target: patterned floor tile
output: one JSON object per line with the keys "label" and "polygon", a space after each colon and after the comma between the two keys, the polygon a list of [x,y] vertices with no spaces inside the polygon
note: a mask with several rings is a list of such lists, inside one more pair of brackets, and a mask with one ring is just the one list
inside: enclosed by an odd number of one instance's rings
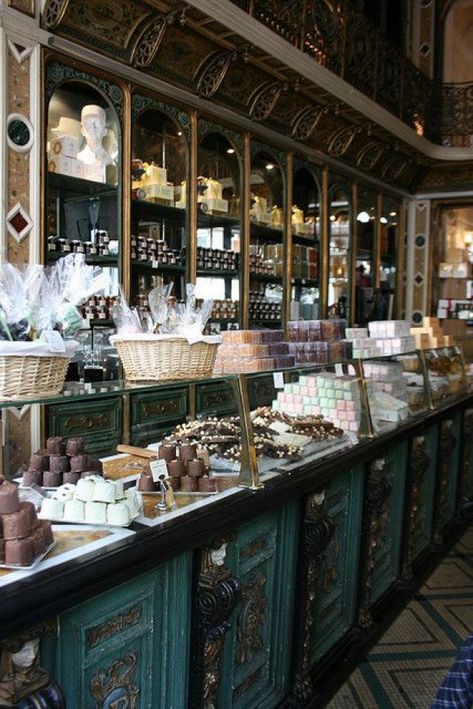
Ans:
{"label": "patterned floor tile", "polygon": [[426,596],[430,594],[437,594],[440,592],[463,592],[473,590],[473,568],[461,558],[457,557],[453,558],[446,558],[442,564],[437,568],[421,589],[421,593]]}

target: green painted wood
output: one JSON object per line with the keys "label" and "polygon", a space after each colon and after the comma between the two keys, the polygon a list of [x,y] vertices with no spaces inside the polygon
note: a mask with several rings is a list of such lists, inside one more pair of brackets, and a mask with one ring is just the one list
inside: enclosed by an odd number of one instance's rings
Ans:
{"label": "green painted wood", "polygon": [[[184,709],[187,705],[188,665],[192,563],[192,554],[186,553],[159,568],[78,606],[60,616],[58,637],[56,641],[56,661],[53,673],[62,689],[68,709],[91,709],[95,707],[133,707],[144,709]],[[51,661],[51,653],[45,652],[45,659]],[[136,704],[131,703],[132,696],[136,698]]]}
{"label": "green painted wood", "polygon": [[436,425],[425,431],[425,450],[429,460],[428,466],[424,473],[420,487],[419,496],[413,501],[417,508],[415,512],[415,522],[412,535],[412,561],[415,561],[431,542],[433,538],[434,528],[434,516],[435,486],[437,462],[438,426]]}
{"label": "green painted wood", "polygon": [[196,410],[198,415],[205,416],[230,415],[237,413],[237,408],[233,386],[220,383],[200,385],[196,386]]}
{"label": "green painted wood", "polygon": [[383,456],[385,463],[386,476],[391,486],[391,491],[378,518],[378,528],[376,532],[376,545],[373,556],[374,566],[372,576],[371,602],[375,602],[390,586],[399,576],[400,567],[406,471],[408,441],[403,441],[389,448]]}
{"label": "green painted wood", "polygon": [[[442,421],[440,425],[438,468],[437,472],[438,480],[437,513],[438,517],[437,528],[439,532],[443,529],[451,522],[455,515],[457,507],[457,495],[458,481],[460,470],[460,458],[461,448],[460,444],[461,436],[462,416],[460,412]],[[442,447],[442,438],[444,435],[451,440],[452,450],[448,450],[448,455],[442,456],[440,452]]]}
{"label": "green painted wood", "polygon": [[121,442],[122,420],[122,399],[118,397],[112,397],[99,400],[59,404],[47,407],[47,430],[49,437],[58,435],[66,437],[81,436],[85,439],[88,452],[101,456],[116,453],[116,446]]}
{"label": "green painted wood", "polygon": [[463,446],[461,474],[462,475],[461,494],[462,498],[473,500],[473,408],[467,408],[463,413]]}
{"label": "green painted wood", "polygon": [[360,465],[333,480],[325,490],[324,509],[335,525],[335,533],[324,552],[315,591],[316,597],[312,654],[312,665],[332,648],[355,623],[362,514],[363,492],[364,479],[362,466]]}
{"label": "green painted wood", "polygon": [[289,690],[290,655],[292,627],[295,568],[295,550],[298,521],[298,507],[295,501],[280,510],[266,514],[239,530],[236,541],[228,546],[226,564],[242,584],[242,597],[231,619],[231,627],[226,636],[219,699],[219,706],[235,709],[271,709],[280,702]]}
{"label": "green painted wood", "polygon": [[130,398],[130,439],[132,445],[145,446],[160,439],[167,434],[178,424],[186,420],[188,405],[188,389],[170,389],[165,391],[143,394],[133,394]]}

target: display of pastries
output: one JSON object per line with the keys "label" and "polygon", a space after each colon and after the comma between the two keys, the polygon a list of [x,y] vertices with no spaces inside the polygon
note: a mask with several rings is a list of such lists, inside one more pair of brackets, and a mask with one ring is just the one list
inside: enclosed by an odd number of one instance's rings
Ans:
{"label": "display of pastries", "polygon": [[69,483],[76,484],[80,478],[95,474],[103,475],[103,466],[99,459],[87,453],[83,437],[73,437],[67,440],[59,436],[47,438],[45,449],[40,449],[31,455],[28,470],[24,471],[22,481],[24,487],[35,485],[47,487],[58,487],[63,484]]}

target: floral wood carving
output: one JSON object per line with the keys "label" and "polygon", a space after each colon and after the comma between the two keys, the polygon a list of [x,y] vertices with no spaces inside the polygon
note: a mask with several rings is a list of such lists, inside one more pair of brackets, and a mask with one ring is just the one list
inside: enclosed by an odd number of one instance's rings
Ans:
{"label": "floral wood carving", "polygon": [[145,68],[149,67],[157,53],[163,39],[167,27],[175,23],[177,19],[180,25],[185,25],[186,6],[182,4],[176,7],[173,11],[165,15],[154,17],[149,21],[138,38],[132,53],[131,64],[138,68]]}
{"label": "floral wood carving", "polygon": [[343,127],[334,132],[328,142],[328,153],[332,155],[339,156],[344,155],[350,146],[355,136],[362,131],[361,127],[355,126],[350,126],[348,127]]}
{"label": "floral wood carving", "polygon": [[51,30],[55,28],[60,24],[69,4],[69,0],[46,0],[42,15],[44,25],[47,29]]}
{"label": "floral wood carving", "polygon": [[407,572],[409,575],[411,566],[414,556],[414,548],[415,534],[421,523],[422,499],[422,485],[424,480],[425,474],[429,467],[431,460],[427,452],[426,440],[425,436],[416,436],[413,440],[410,457],[411,481],[412,487],[411,494],[409,520],[409,534],[407,560],[408,567]]}
{"label": "floral wood carving", "polygon": [[287,86],[279,82],[273,82],[269,84],[266,83],[258,89],[253,99],[249,112],[250,118],[255,121],[260,122],[265,120],[270,116],[274,109],[283,90],[287,90]]}
{"label": "floral wood carving", "polygon": [[213,53],[208,60],[204,62],[203,69],[201,70],[197,84],[198,93],[205,98],[210,98],[217,92],[223,81],[231,64],[241,56],[244,63],[248,62],[249,45],[245,45],[236,50]]}
{"label": "floral wood carving", "polygon": [[262,573],[250,578],[243,587],[241,600],[242,606],[238,620],[237,633],[236,652],[235,656],[237,664],[241,664],[251,662],[256,652],[262,648],[263,642],[261,635],[261,629],[265,620],[265,611],[267,603],[264,589],[267,579],[266,574]]}
{"label": "floral wood carving", "polygon": [[292,135],[295,139],[303,141],[307,140],[312,134],[323,115],[325,115],[330,110],[328,106],[319,106],[317,107],[307,107],[297,114],[292,126]]}
{"label": "floral wood carving", "polygon": [[101,709],[106,706],[113,707],[125,707],[128,709],[136,709],[140,689],[138,685],[134,684],[134,674],[138,659],[138,651],[132,651],[124,659],[115,661],[107,670],[98,672],[90,681],[90,691],[96,702],[96,709]]}

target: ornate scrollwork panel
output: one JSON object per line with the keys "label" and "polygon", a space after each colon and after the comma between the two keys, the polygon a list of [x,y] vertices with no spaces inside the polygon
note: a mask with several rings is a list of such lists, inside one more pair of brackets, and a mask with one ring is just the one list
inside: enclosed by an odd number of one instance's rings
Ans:
{"label": "ornate scrollwork panel", "polygon": [[165,15],[155,16],[148,22],[136,41],[131,58],[132,65],[138,68],[146,68],[150,66],[158,51],[161,44],[167,27],[175,23],[177,19],[181,25],[185,24],[186,5],[181,4]]}
{"label": "ornate scrollwork panel", "polygon": [[307,140],[313,133],[323,115],[329,112],[329,106],[318,106],[316,107],[307,107],[297,114],[292,126],[292,135],[295,139],[303,141]]}
{"label": "ornate scrollwork panel", "polygon": [[241,664],[252,661],[255,653],[263,647],[263,642],[261,634],[261,629],[264,624],[265,618],[265,611],[267,603],[265,592],[265,586],[267,578],[264,572],[249,578],[242,590],[241,603],[241,608],[238,620],[237,629],[236,651],[235,656],[237,664]]}
{"label": "ornate scrollwork panel", "polygon": [[473,437],[473,409],[466,409],[463,418],[463,442],[464,440],[463,453],[462,480],[462,496],[467,499],[471,499],[473,490],[472,489],[472,482],[470,476],[471,454],[471,448]]}
{"label": "ornate scrollwork panel", "polygon": [[298,622],[299,630],[299,640],[297,649],[295,679],[292,694],[294,699],[301,704],[305,704],[311,697],[313,690],[310,673],[317,595],[317,588],[323,563],[324,555],[335,533],[336,524],[326,511],[325,504],[325,494],[310,495],[307,501],[304,523],[301,585],[302,585],[300,610]]}
{"label": "ornate scrollwork panel", "polygon": [[411,487],[411,493],[409,517],[409,531],[407,555],[407,560],[408,568],[406,573],[410,575],[410,566],[412,563],[414,555],[414,550],[415,534],[421,523],[422,501],[422,487],[425,475],[431,462],[431,459],[427,451],[427,441],[425,435],[414,437],[412,444],[410,455]]}
{"label": "ornate scrollwork panel", "polygon": [[101,670],[93,676],[90,682],[90,691],[96,702],[97,708],[102,707],[125,707],[128,709],[136,709],[140,690],[139,686],[135,684],[134,677],[139,655],[138,651],[133,651],[124,656],[126,658],[115,661],[105,670]]}
{"label": "ornate scrollwork panel", "polygon": [[350,146],[355,136],[362,131],[361,127],[355,126],[345,126],[334,132],[330,138],[328,144],[327,152],[332,155],[341,156],[345,154]]}
{"label": "ornate scrollwork panel", "polygon": [[380,159],[384,150],[383,144],[376,141],[370,141],[357,153],[356,165],[363,170],[369,170],[373,169]]}
{"label": "ornate scrollwork panel", "polygon": [[120,118],[123,118],[123,104],[124,102],[122,90],[116,85],[106,80],[76,69],[73,67],[54,61],[47,65],[46,72],[46,83],[45,90],[46,100],[48,101],[56,89],[63,83],[67,81],[82,81],[96,86],[111,102]]}

